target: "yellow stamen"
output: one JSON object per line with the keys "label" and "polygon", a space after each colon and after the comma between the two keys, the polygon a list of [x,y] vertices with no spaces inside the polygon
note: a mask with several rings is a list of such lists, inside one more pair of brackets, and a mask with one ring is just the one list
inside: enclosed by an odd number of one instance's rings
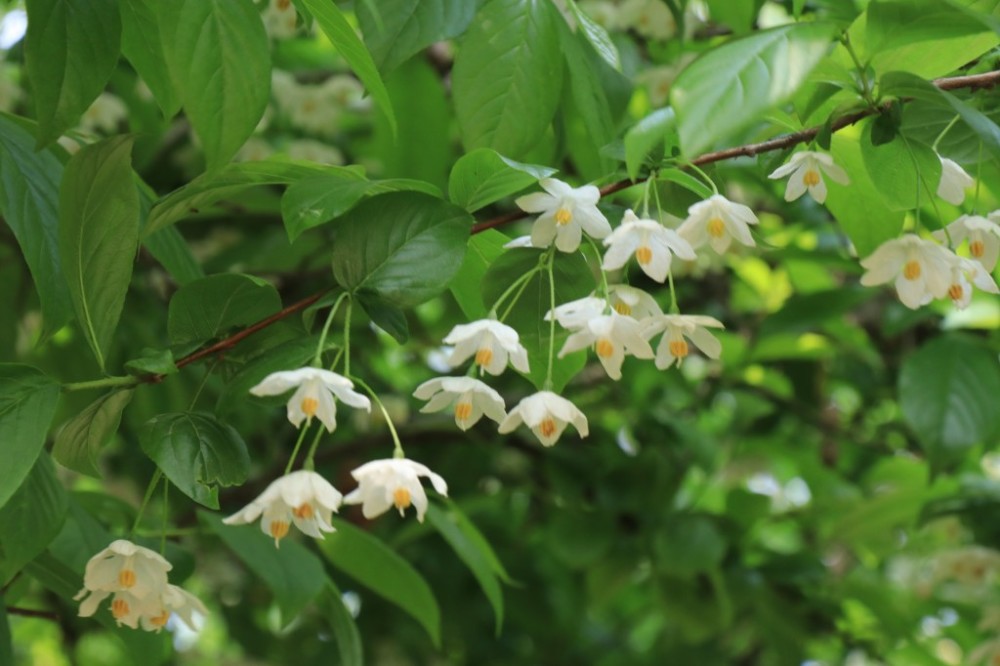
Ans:
{"label": "yellow stamen", "polygon": [[411,495],[407,489],[400,487],[395,490],[393,494],[393,500],[395,507],[401,511],[407,508],[411,505]]}
{"label": "yellow stamen", "polygon": [[614,306],[615,311],[622,315],[631,315],[632,309],[628,304],[623,301],[617,301]]}
{"label": "yellow stamen", "polygon": [[455,407],[454,414],[457,421],[465,421],[470,418],[473,410],[472,404],[469,402],[458,402]]}
{"label": "yellow stamen", "polygon": [[314,509],[310,503],[306,502],[293,509],[292,513],[296,518],[303,519],[309,519],[313,517],[314,513]]}
{"label": "yellow stamen", "polygon": [[568,224],[572,221],[573,217],[572,213],[568,208],[562,207],[556,211],[555,216],[556,223],[562,226]]}
{"label": "yellow stamen", "polygon": [[317,412],[319,404],[315,398],[307,397],[302,399],[300,406],[303,413],[308,417],[313,417]]}
{"label": "yellow stamen", "polygon": [[957,283],[951,285],[948,290],[948,295],[952,300],[957,301],[962,299],[964,291],[962,285]]}
{"label": "yellow stamen", "polygon": [[278,0],[276,4],[278,9],[282,11],[287,10],[291,3],[291,0]]}
{"label": "yellow stamen", "polygon": [[652,259],[652,250],[647,246],[641,246],[636,250],[635,255],[637,260],[641,265],[645,265],[649,264]]}
{"label": "yellow stamen", "polygon": [[114,619],[119,620],[127,616],[130,612],[130,608],[128,603],[123,599],[117,598],[112,601],[111,610]]}
{"label": "yellow stamen", "polygon": [[121,586],[127,589],[133,587],[136,583],[136,575],[134,571],[126,568],[121,570],[118,575],[118,581]]}
{"label": "yellow stamen", "polygon": [[493,352],[491,348],[485,347],[480,349],[476,352],[475,359],[475,363],[481,366],[489,365],[493,357]]}
{"label": "yellow stamen", "polygon": [[915,280],[921,276],[922,271],[920,263],[915,260],[910,260],[904,265],[903,272],[904,279]]}
{"label": "yellow stamen", "polygon": [[545,418],[539,425],[539,430],[541,434],[545,437],[550,437],[555,434],[557,427],[553,419],[549,418]]}
{"label": "yellow stamen", "polygon": [[689,347],[687,343],[683,338],[678,340],[671,340],[669,343],[668,348],[670,352],[674,357],[682,359],[686,357],[689,353]]}
{"label": "yellow stamen", "polygon": [[278,520],[270,522],[269,531],[272,537],[277,541],[287,536],[290,526],[288,521]]}
{"label": "yellow stamen", "polygon": [[612,356],[614,352],[614,345],[608,338],[601,338],[596,341],[595,350],[598,356],[602,358],[608,358]]}
{"label": "yellow stamen", "polygon": [[976,258],[980,258],[984,255],[985,251],[985,245],[983,241],[979,240],[975,240],[970,242],[969,247],[970,253],[972,257]]}
{"label": "yellow stamen", "polygon": [[149,621],[150,624],[155,627],[160,628],[164,627],[167,623],[171,614],[168,610],[164,610],[160,615],[150,618]]}
{"label": "yellow stamen", "polygon": [[810,169],[804,173],[803,177],[803,181],[806,186],[811,187],[818,185],[820,182],[820,174],[816,170]]}
{"label": "yellow stamen", "polygon": [[708,223],[707,228],[709,235],[715,238],[721,238],[725,232],[725,226],[723,220],[719,218],[711,218]]}

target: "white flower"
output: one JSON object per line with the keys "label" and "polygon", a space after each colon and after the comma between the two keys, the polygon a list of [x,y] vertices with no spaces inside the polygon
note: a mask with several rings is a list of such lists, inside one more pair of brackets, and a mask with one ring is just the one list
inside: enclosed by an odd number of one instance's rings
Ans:
{"label": "white flower", "polygon": [[986,271],[992,271],[995,267],[1000,256],[1000,225],[996,224],[1000,216],[1000,211],[995,211],[986,218],[975,215],[963,215],[947,226],[947,234],[942,230],[934,231],[933,236],[943,243],[950,236],[952,247],[957,248],[964,240],[968,239],[969,245],[969,254],[984,267]]}
{"label": "white flower", "polygon": [[670,367],[676,362],[679,366],[690,353],[689,341],[708,357],[714,359],[719,358],[722,349],[720,341],[706,329],[711,328],[724,328],[723,324],[714,318],[700,315],[665,314],[647,319],[644,334],[650,339],[662,331],[663,335],[657,348],[655,363],[656,367],[662,370]]}
{"label": "white flower", "polygon": [[951,269],[957,257],[942,246],[912,234],[907,234],[902,237],[884,242],[871,255],[860,262],[867,271],[861,278],[860,283],[865,286],[874,286],[894,281],[898,296],[906,307],[915,309],[935,298],[945,297],[951,285]]}
{"label": "white flower", "polygon": [[325,97],[337,105],[343,108],[363,109],[368,107],[369,103],[364,96],[364,88],[358,80],[348,75],[333,75],[320,85]]}
{"label": "white flower", "polygon": [[228,525],[250,524],[261,517],[261,530],[274,539],[276,547],[288,533],[292,524],[305,534],[314,538],[323,539],[322,532],[336,531],[330,523],[333,512],[337,511],[342,501],[342,495],[325,479],[313,471],[299,470],[276,479],[255,499],[248,505],[222,521]]}
{"label": "white flower", "polygon": [[570,335],[559,352],[560,359],[567,354],[593,345],[598,358],[608,375],[615,380],[622,379],[621,368],[626,353],[642,359],[652,359],[654,355],[651,347],[641,334],[641,327],[637,320],[629,316],[612,313],[591,318],[582,329]]}
{"label": "white flower", "polygon": [[788,162],[777,169],[768,176],[771,180],[790,176],[786,187],[785,196],[785,201],[793,201],[800,198],[807,190],[815,201],[821,204],[825,202],[827,190],[823,177],[824,172],[833,181],[845,186],[850,182],[847,174],[842,168],[835,164],[831,156],[827,154],[813,151],[802,151],[794,154]]}
{"label": "white flower", "polygon": [[553,317],[564,328],[572,330],[584,327],[590,320],[603,314],[608,307],[608,303],[603,299],[592,296],[582,298],[565,303],[546,313],[544,317],[544,321],[551,321]]}
{"label": "white flower", "polygon": [[196,620],[197,615],[203,617],[209,613],[202,602],[194,595],[175,585],[167,584],[160,594],[142,606],[139,621],[144,630],[158,632],[167,625],[172,615],[176,616],[193,631],[198,631]]}
{"label": "white flower", "polygon": [[491,375],[500,375],[506,367],[508,359],[515,369],[523,373],[529,372],[527,351],[519,342],[519,336],[513,328],[493,319],[484,319],[461,325],[456,325],[444,340],[445,344],[456,345],[447,362],[453,367],[457,367],[473,354],[475,363]]}
{"label": "white flower", "polygon": [[478,379],[466,377],[439,377],[427,381],[418,386],[413,395],[418,399],[430,401],[420,410],[424,413],[440,411],[454,404],[454,417],[459,428],[464,431],[476,424],[484,414],[493,421],[499,423],[506,417],[505,404],[499,393]]}
{"label": "white flower", "polygon": [[416,511],[418,521],[423,522],[428,503],[427,497],[419,479],[420,475],[429,478],[435,490],[443,496],[447,496],[447,484],[441,476],[433,472],[424,465],[405,458],[373,460],[352,471],[352,475],[360,486],[344,498],[346,504],[362,504],[362,513],[366,518],[371,519],[384,513],[394,505],[402,517],[406,508],[413,506]]}
{"label": "white flower", "polygon": [[506,249],[525,248],[530,248],[534,247],[531,240],[531,237],[526,235],[517,237],[504,244],[502,248]]}
{"label": "white flower", "polygon": [[657,315],[662,314],[660,307],[652,296],[643,290],[622,284],[608,286],[610,306],[619,314],[631,316],[638,320]]}
{"label": "white flower", "polygon": [[296,370],[275,372],[267,376],[258,384],[249,390],[254,396],[271,396],[283,394],[294,387],[298,388],[287,403],[287,418],[297,429],[304,420],[308,422],[315,416],[323,423],[330,433],[336,428],[336,405],[334,397],[353,407],[370,411],[370,402],[368,398],[352,390],[354,384],[344,376],[324,369],[312,367],[304,367]]}
{"label": "white flower", "polygon": [[104,92],[99,95],[80,118],[80,125],[84,130],[91,131],[99,130],[107,134],[112,134],[117,132],[121,123],[127,118],[128,112],[127,108],[120,98],[112,94]]}
{"label": "white flower", "polygon": [[655,40],[665,40],[671,38],[676,32],[676,21],[666,3],[661,0],[628,0],[619,8],[619,19],[622,27],[631,27],[644,37]]}
{"label": "white flower", "polygon": [[532,193],[518,198],[515,202],[522,210],[531,213],[541,213],[534,223],[531,236],[534,247],[548,247],[554,243],[559,251],[573,252],[579,247],[584,230],[593,238],[602,239],[611,234],[611,226],[596,205],[601,196],[598,188],[590,184],[574,189],[562,181],[552,178],[546,178],[538,181],[545,192]]}
{"label": "white flower", "polygon": [[965,197],[965,190],[975,182],[958,164],[950,159],[939,156],[942,168],[941,176],[937,190],[937,195],[949,203],[956,206],[961,205]]}
{"label": "white flower", "polygon": [[155,597],[167,586],[167,574],[173,566],[156,552],[126,540],[116,540],[89,560],[85,568],[84,587],[73,599],[82,600],[78,616],[87,617],[93,615],[101,601],[113,594],[111,612],[117,623],[136,628],[144,602]]}
{"label": "white flower", "polygon": [[262,17],[267,34],[273,39],[280,39],[292,37],[296,34],[297,13],[291,0],[270,0],[263,13]]}
{"label": "white flower", "polygon": [[604,245],[609,248],[605,254],[602,267],[606,270],[620,269],[634,255],[642,270],[651,278],[661,283],[665,281],[670,268],[672,253],[685,260],[696,260],[696,255],[691,245],[676,232],[651,219],[639,219],[630,209],[624,215],[622,224],[604,240]]}
{"label": "white flower", "polygon": [[336,166],[342,165],[346,162],[343,153],[336,147],[311,139],[298,139],[288,143],[285,151],[290,159],[308,161]]}
{"label": "white flower", "polygon": [[972,295],[972,285],[988,293],[996,294],[1000,292],[996,283],[991,276],[980,263],[967,258],[958,258],[953,263],[951,269],[951,280],[947,294],[957,308],[964,309],[970,303]]}
{"label": "white flower", "polygon": [[678,234],[695,248],[702,247],[707,241],[716,252],[721,254],[727,250],[734,238],[745,246],[754,247],[755,243],[750,233],[749,226],[757,224],[758,220],[750,208],[744,205],[732,202],[723,196],[716,193],[708,199],[693,205],[688,209],[689,216],[678,229]]}
{"label": "white flower", "polygon": [[508,416],[500,425],[498,430],[501,434],[513,432],[522,422],[532,430],[544,446],[553,446],[569,422],[573,424],[581,438],[588,436],[589,432],[587,420],[584,414],[569,401],[550,391],[540,391],[521,400],[519,404],[509,412]]}

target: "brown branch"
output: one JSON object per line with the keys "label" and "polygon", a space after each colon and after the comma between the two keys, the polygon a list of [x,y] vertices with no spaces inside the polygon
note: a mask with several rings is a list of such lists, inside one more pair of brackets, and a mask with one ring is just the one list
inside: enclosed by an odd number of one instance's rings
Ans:
{"label": "brown branch", "polygon": [[6,613],[9,615],[15,615],[34,618],[47,619],[52,621],[59,622],[60,618],[59,614],[51,611],[37,610],[11,606],[6,606]]}

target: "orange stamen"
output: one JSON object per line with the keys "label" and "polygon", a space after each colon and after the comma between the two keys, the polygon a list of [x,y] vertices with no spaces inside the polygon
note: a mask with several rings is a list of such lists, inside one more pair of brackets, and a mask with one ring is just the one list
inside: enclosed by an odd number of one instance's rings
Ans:
{"label": "orange stamen", "polygon": [[920,277],[922,273],[922,269],[920,263],[915,260],[910,260],[904,265],[903,272],[903,277],[909,280],[914,280]]}
{"label": "orange stamen", "polygon": [[719,218],[712,218],[708,223],[707,228],[709,235],[715,238],[721,238],[725,233],[725,226],[723,220]]}

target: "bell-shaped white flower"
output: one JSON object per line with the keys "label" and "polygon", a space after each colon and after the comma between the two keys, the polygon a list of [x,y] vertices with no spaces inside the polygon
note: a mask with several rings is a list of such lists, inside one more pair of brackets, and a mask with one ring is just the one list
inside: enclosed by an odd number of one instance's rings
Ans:
{"label": "bell-shaped white flower", "polygon": [[961,243],[967,239],[970,256],[990,272],[994,269],[1000,256],[1000,226],[997,222],[1000,217],[1000,211],[996,211],[985,217],[974,215],[962,215],[947,226],[947,234],[942,230],[934,231],[933,236],[942,243],[950,237],[953,248],[957,248]]}
{"label": "bell-shaped white flower", "polygon": [[551,321],[554,316],[560,326],[571,331],[583,327],[592,319],[603,314],[607,308],[608,304],[605,299],[589,296],[560,305],[545,314],[544,321]]}
{"label": "bell-shaped white flower", "polygon": [[262,517],[260,527],[263,532],[274,539],[276,547],[280,545],[280,540],[287,536],[293,524],[305,534],[314,538],[323,539],[323,533],[336,531],[331,524],[332,513],[337,511],[343,499],[341,494],[325,479],[313,471],[299,470],[276,479],[255,499],[243,509],[223,520],[226,525],[250,524]]}
{"label": "bell-shaped white flower", "polygon": [[593,346],[598,358],[608,375],[614,380],[619,380],[622,376],[621,369],[626,353],[642,359],[650,359],[654,357],[653,351],[646,339],[642,337],[639,321],[629,316],[614,313],[607,315],[600,315],[589,320],[584,327],[569,336],[558,354],[560,358],[570,353]]}
{"label": "bell-shaped white flower", "polygon": [[102,601],[113,594],[111,612],[117,622],[135,628],[142,611],[143,603],[159,594],[167,584],[167,575],[173,566],[157,552],[125,540],[116,540],[91,558],[85,567],[84,586],[73,599],[80,601],[79,616],[86,617],[93,615]]}
{"label": "bell-shaped white flower", "polygon": [[286,39],[294,36],[296,32],[297,16],[296,10],[292,0],[269,0],[267,7],[263,11],[262,18],[267,34],[273,39]]}
{"label": "bell-shaped white flower", "polygon": [[914,234],[907,234],[901,237],[884,242],[868,257],[859,262],[867,271],[861,278],[860,283],[865,286],[874,286],[894,281],[898,296],[903,304],[914,310],[936,298],[945,297],[951,285],[952,267],[957,259],[956,255],[934,242],[922,239]]}
{"label": "bell-shaped white flower", "polygon": [[523,373],[529,372],[527,351],[519,342],[519,337],[516,330],[494,319],[482,319],[470,323],[455,326],[445,339],[443,343],[455,346],[447,362],[453,367],[457,367],[470,357],[474,357],[474,362],[491,375],[500,375],[507,366],[508,360],[514,368]]}
{"label": "bell-shaped white flower", "polygon": [[771,179],[779,179],[789,176],[784,197],[786,201],[794,201],[808,191],[811,197],[818,203],[823,204],[827,196],[827,188],[823,178],[824,174],[837,183],[844,185],[850,184],[847,174],[842,168],[835,164],[831,156],[824,153],[812,151],[801,151],[794,154],[787,163],[779,167],[767,177]]}
{"label": "bell-shaped white flower", "polygon": [[995,294],[1000,293],[1000,290],[992,277],[981,264],[973,260],[964,258],[959,258],[951,264],[951,280],[947,294],[958,309],[964,309],[971,302],[973,286],[985,292]]}
{"label": "bell-shaped white flower", "polygon": [[665,281],[670,268],[671,258],[674,254],[685,260],[696,260],[696,255],[689,242],[679,236],[677,232],[667,228],[655,220],[638,218],[631,210],[627,210],[623,218],[622,224],[603,241],[608,248],[605,254],[602,266],[605,270],[613,270],[621,268],[634,255],[641,269],[651,278],[661,283]]}
{"label": "bell-shaped white flower", "polygon": [[110,93],[105,93],[100,94],[80,118],[80,127],[87,131],[100,131],[106,134],[112,134],[118,132],[120,124],[128,118],[128,109],[120,98]]}
{"label": "bell-shaped white flower", "polygon": [[395,506],[401,515],[412,505],[416,511],[418,521],[422,522],[429,502],[419,477],[427,477],[436,491],[443,496],[447,496],[447,484],[444,479],[424,465],[405,458],[394,458],[371,461],[350,472],[360,486],[345,497],[345,504],[362,504],[362,514],[369,519],[379,516]]}
{"label": "bell-shaped white flower", "polygon": [[600,198],[600,193],[597,187],[590,185],[574,188],[556,178],[546,178],[538,181],[545,193],[533,193],[518,198],[515,202],[521,209],[529,213],[540,213],[533,226],[531,236],[532,244],[536,247],[548,247],[554,243],[558,250],[571,253],[579,248],[583,231],[595,239],[603,239],[611,233],[611,226],[596,205]]}
{"label": "bell-shaped white flower", "polygon": [[418,386],[413,395],[418,399],[430,401],[420,410],[424,413],[437,412],[454,405],[454,415],[456,423],[461,430],[467,430],[478,422],[483,415],[498,423],[506,417],[505,404],[499,393],[480,380],[468,377],[439,377],[427,381]]}
{"label": "bell-shaped white flower", "polygon": [[158,633],[166,626],[173,614],[193,631],[199,630],[195,618],[199,615],[204,618],[209,612],[197,597],[176,585],[168,584],[157,597],[142,606],[139,622],[144,630]]}
{"label": "bell-shaped white flower", "polygon": [[631,316],[640,321],[648,317],[662,314],[662,310],[652,296],[646,292],[637,288],[622,284],[609,285],[608,290],[609,303],[614,310],[620,314]]}
{"label": "bell-shaped white flower", "polygon": [[939,156],[942,168],[941,177],[937,189],[937,195],[952,205],[958,206],[963,203],[965,196],[965,190],[974,184],[974,179],[966,173],[962,167],[952,160]]}
{"label": "bell-shaped white flower", "polygon": [[678,229],[678,234],[697,249],[707,243],[718,253],[726,252],[734,238],[743,245],[753,248],[755,244],[748,226],[758,224],[758,219],[749,207],[731,201],[718,193],[707,199],[693,205],[688,209],[689,216]]}
{"label": "bell-shaped white flower", "polygon": [[300,427],[303,421],[309,422],[315,415],[331,433],[336,427],[336,408],[335,397],[349,406],[370,411],[371,406],[368,398],[353,390],[353,383],[344,376],[324,369],[312,367],[305,367],[294,370],[276,372],[267,376],[258,384],[249,390],[254,396],[273,396],[282,394],[293,388],[298,388],[287,403],[287,418],[296,428]]}
{"label": "bell-shaped white flower", "polygon": [[713,359],[719,358],[722,348],[720,341],[707,329],[712,328],[724,328],[723,324],[714,318],[701,315],[664,314],[647,319],[644,334],[650,339],[662,332],[662,337],[657,347],[655,361],[656,367],[662,370],[671,367],[675,362],[679,366],[690,353],[689,341],[706,356]]}
{"label": "bell-shaped white flower", "polygon": [[551,446],[555,444],[569,422],[574,426],[581,438],[588,436],[589,432],[586,416],[568,400],[550,391],[540,391],[521,400],[517,406],[510,411],[498,430],[502,434],[512,432],[522,423],[529,427],[544,446]]}

